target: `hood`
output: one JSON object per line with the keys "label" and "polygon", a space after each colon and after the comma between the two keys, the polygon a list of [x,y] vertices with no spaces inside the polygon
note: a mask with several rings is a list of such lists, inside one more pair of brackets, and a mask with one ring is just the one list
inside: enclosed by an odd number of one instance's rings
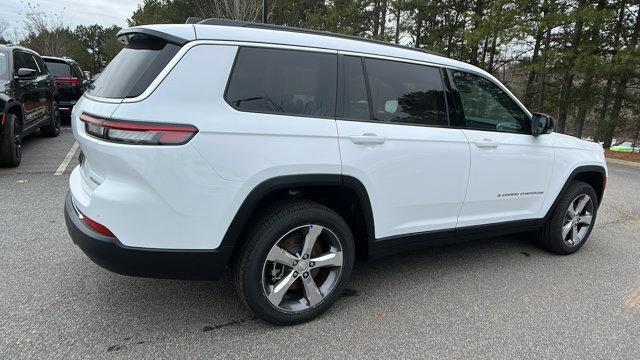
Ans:
{"label": "hood", "polygon": [[584,140],[569,135],[557,133],[554,132],[546,136],[549,136],[553,138],[554,142],[557,147],[577,149],[596,151],[604,151],[601,145],[597,143]]}

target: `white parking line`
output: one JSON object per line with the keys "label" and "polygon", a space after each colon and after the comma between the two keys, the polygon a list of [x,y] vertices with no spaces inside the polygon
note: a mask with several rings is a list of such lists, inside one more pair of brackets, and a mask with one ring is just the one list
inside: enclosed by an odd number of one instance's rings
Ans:
{"label": "white parking line", "polygon": [[73,145],[54,174],[54,176],[58,176],[63,174],[71,161],[79,145],[77,141],[75,141]]}

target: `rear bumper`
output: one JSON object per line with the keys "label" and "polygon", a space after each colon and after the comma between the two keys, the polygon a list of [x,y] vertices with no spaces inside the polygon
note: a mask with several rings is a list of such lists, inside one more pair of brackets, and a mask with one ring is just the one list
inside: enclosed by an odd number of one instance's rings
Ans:
{"label": "rear bumper", "polygon": [[68,192],[65,203],[65,218],[67,229],[73,241],[93,262],[107,270],[124,275],[143,277],[177,279],[210,280],[218,279],[222,275],[232,248],[225,248],[213,250],[170,250],[128,247],[123,245],[116,239],[95,232],[81,221],[73,207],[71,194]]}

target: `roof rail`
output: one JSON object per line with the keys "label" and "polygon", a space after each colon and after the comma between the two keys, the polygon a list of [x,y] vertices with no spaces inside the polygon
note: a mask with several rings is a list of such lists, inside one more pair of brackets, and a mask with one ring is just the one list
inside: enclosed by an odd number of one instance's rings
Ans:
{"label": "roof rail", "polygon": [[208,25],[229,26],[250,28],[272,30],[286,31],[290,32],[303,33],[353,40],[370,43],[416,51],[433,55],[444,56],[441,54],[423,49],[397,44],[350,35],[333,33],[331,32],[278,25],[236,20],[214,18],[210,18],[197,22],[197,24]]}

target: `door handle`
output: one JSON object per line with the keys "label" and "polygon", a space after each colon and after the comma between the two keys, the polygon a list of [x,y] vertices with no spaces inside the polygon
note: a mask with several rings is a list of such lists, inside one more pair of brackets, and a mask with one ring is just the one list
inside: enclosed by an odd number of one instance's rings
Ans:
{"label": "door handle", "polygon": [[480,141],[475,141],[476,146],[480,148],[497,148],[498,144],[497,141],[490,139],[484,139]]}
{"label": "door handle", "polygon": [[382,136],[378,136],[377,134],[371,133],[364,133],[366,134],[358,135],[354,135],[350,136],[350,140],[355,144],[382,144],[386,141],[386,137]]}

